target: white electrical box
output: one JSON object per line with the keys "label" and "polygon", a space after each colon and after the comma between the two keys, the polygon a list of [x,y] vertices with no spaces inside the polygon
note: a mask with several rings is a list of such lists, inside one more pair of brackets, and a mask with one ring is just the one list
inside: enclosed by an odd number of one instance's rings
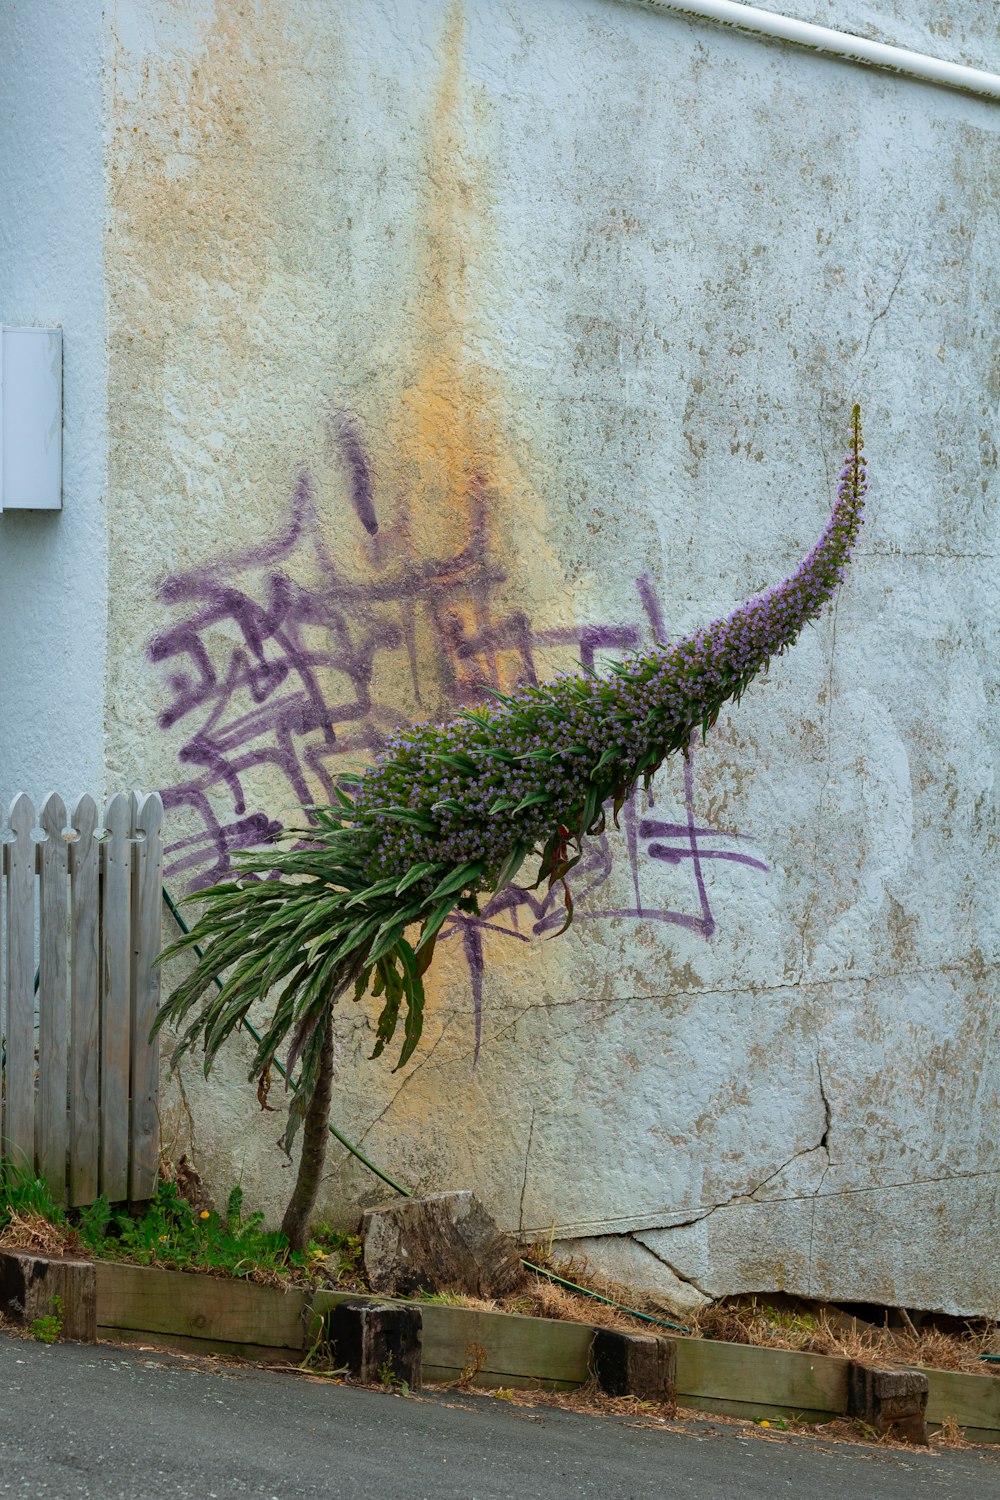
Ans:
{"label": "white electrical box", "polygon": [[0,510],[60,510],[62,503],[62,329],[57,327],[17,328],[0,328]]}

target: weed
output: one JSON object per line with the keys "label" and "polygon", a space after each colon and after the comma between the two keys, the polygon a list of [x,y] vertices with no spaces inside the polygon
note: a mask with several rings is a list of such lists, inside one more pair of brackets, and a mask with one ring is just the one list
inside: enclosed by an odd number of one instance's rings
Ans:
{"label": "weed", "polygon": [[466,1307],[476,1300],[463,1294],[450,1290],[445,1290],[437,1292],[429,1292],[422,1289],[414,1294],[414,1299],[424,1303],[456,1307]]}
{"label": "weed", "polygon": [[96,1257],[119,1259],[176,1269],[216,1272],[260,1281],[275,1280],[291,1266],[305,1267],[306,1257],[289,1252],[287,1242],[279,1233],[262,1230],[263,1214],[255,1213],[243,1218],[242,1190],[237,1186],[231,1191],[225,1216],[208,1209],[194,1209],[182,1196],[173,1182],[161,1182],[143,1214],[111,1213],[105,1199],[81,1214],[76,1233],[83,1247]]}
{"label": "weed", "polygon": [[942,1447],[951,1448],[960,1448],[968,1446],[964,1431],[959,1425],[955,1416],[944,1416],[938,1430],[930,1438],[931,1444]]}
{"label": "weed", "polygon": [[298,1367],[302,1371],[316,1375],[330,1378],[339,1377],[348,1373],[348,1366],[334,1366],[334,1348],[329,1339],[329,1326],[326,1317],[319,1317],[317,1321],[316,1333],[312,1343]]}
{"label": "weed", "polygon": [[326,1279],[334,1284],[356,1283],[362,1279],[362,1253],[363,1243],[361,1235],[338,1232],[321,1222],[313,1225],[307,1247],[306,1259],[310,1269],[316,1272],[322,1272]]}
{"label": "weed", "polygon": [[174,1269],[208,1272],[276,1284],[290,1273],[306,1274],[308,1257],[290,1251],[284,1235],[262,1229],[263,1215],[257,1212],[244,1217],[242,1189],[238,1186],[230,1193],[226,1215],[192,1207],[172,1181],[162,1181],[141,1214],[112,1209],[106,1196],[69,1216],[53,1199],[43,1182],[6,1163],[0,1170],[0,1242],[55,1254],[66,1248],[94,1259],[119,1260]]}
{"label": "weed", "polygon": [[76,1235],[82,1245],[90,1249],[100,1245],[106,1236],[111,1219],[111,1210],[107,1196],[102,1194],[94,1203],[80,1210],[76,1226]]}
{"label": "weed", "polygon": [[388,1388],[397,1382],[391,1352],[379,1367],[378,1372],[378,1379],[383,1388]]}
{"label": "weed", "polygon": [[0,1236],[4,1233],[12,1219],[16,1217],[25,1221],[46,1220],[49,1224],[62,1226],[67,1223],[65,1212],[55,1201],[45,1182],[37,1177],[30,1171],[9,1161],[1,1161],[0,1166]]}
{"label": "weed", "polygon": [[47,1344],[52,1344],[56,1342],[63,1328],[63,1309],[61,1299],[55,1295],[52,1300],[52,1311],[48,1314],[34,1319],[29,1326],[29,1332],[33,1338]]}
{"label": "weed", "polygon": [[488,1356],[485,1347],[479,1343],[472,1343],[465,1349],[465,1356],[466,1362],[458,1379],[454,1383],[458,1389],[466,1389],[472,1385],[479,1374],[485,1366]]}

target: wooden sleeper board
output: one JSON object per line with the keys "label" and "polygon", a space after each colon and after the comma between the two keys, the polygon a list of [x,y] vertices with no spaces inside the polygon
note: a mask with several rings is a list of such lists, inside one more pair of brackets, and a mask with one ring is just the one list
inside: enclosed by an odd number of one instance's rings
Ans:
{"label": "wooden sleeper board", "polygon": [[[127,1342],[157,1341],[200,1352],[242,1353],[246,1357],[298,1363],[317,1335],[317,1317],[345,1299],[387,1301],[405,1299],[367,1298],[349,1291],[282,1290],[224,1278],[102,1262],[96,1263],[98,1335]],[[472,1383],[484,1387],[571,1389],[587,1382],[594,1326],[417,1301],[423,1316],[424,1379],[452,1383],[477,1362],[477,1344],[486,1356]],[[847,1359],[710,1341],[678,1338],[676,1392],[679,1406],[725,1415],[770,1418],[781,1416],[821,1422],[845,1413],[847,1405]],[[928,1421],[933,1427],[952,1417],[977,1442],[1000,1442],[1000,1378],[926,1369],[929,1384]]]}
{"label": "wooden sleeper board", "polygon": [[699,1398],[774,1407],[789,1411],[841,1414],[847,1410],[847,1359],[697,1339],[674,1340],[677,1357],[676,1386],[678,1403],[693,1405]]}
{"label": "wooden sleeper board", "polygon": [[97,1262],[98,1327],[129,1330],[268,1347],[301,1349],[308,1296],[300,1287],[284,1290],[221,1277],[103,1262]]}

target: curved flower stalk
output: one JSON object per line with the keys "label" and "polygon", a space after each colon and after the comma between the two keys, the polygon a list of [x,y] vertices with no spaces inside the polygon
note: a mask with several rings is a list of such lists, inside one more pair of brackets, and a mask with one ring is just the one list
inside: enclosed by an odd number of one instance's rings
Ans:
{"label": "curved flower stalk", "polygon": [[[667,755],[686,750],[693,730],[708,731],[726,700],[738,700],[756,675],[791,646],[806,623],[816,620],[840,583],[859,530],[867,485],[859,407],[852,412],[852,441],[830,521],[816,545],[790,578],[693,634],[613,666],[607,675],[562,676],[543,686],[523,686],[443,725],[421,724],[392,739],[363,776],[342,777],[337,806],[312,809],[312,827],[294,832],[301,846],[240,857],[240,879],[198,893],[205,910],[195,927],[168,952],[203,944],[204,956],[164,1004],[156,1023],[182,1023],[195,1008],[173,1056],[201,1045],[207,1072],[221,1044],[254,1005],[277,991],[276,1003],[254,1059],[251,1077],[264,1077],[279,1048],[290,1038],[289,1072],[301,1058],[303,1077],[290,1112],[286,1146],[307,1115],[304,1156],[312,1141],[324,1140],[332,1063],[331,1006],[350,985],[359,999],[369,985],[383,1000],[373,1056],[392,1040],[405,1008],[399,1067],[411,1056],[422,1032],[423,980],[438,932],[455,907],[475,911],[479,894],[504,888],[532,856],[539,858],[536,882],[564,882],[568,926],[573,911],[565,876],[579,858],[583,836],[601,831],[609,804],[616,815],[640,779],[650,780]],[[210,992],[212,979],[228,970],[219,993]]]}

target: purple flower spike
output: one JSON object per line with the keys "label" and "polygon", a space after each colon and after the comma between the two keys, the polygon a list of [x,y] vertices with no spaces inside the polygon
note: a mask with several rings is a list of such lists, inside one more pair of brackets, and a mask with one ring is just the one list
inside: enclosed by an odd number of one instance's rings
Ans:
{"label": "purple flower spike", "polygon": [[[263,1077],[285,1038],[303,1062],[303,1081],[285,1133],[287,1144],[314,1086],[329,1008],[349,986],[385,995],[373,1056],[392,1040],[405,1002],[405,1038],[397,1066],[408,1060],[421,1034],[424,998],[422,976],[430,962],[437,934],[455,906],[474,913],[479,893],[505,887],[528,857],[539,856],[538,881],[564,882],[568,926],[573,909],[565,879],[587,833],[601,829],[609,802],[617,814],[641,777],[648,781],[669,754],[686,752],[694,729],[707,731],[728,699],[738,700],[757,674],[792,645],[807,622],[816,620],[839,586],[861,525],[867,483],[859,407],[852,412],[852,440],[830,521],[816,545],[790,578],[693,634],[611,666],[608,675],[562,676],[491,700],[443,725],[418,724],[394,738],[357,784],[354,797],[339,789],[337,806],[314,809],[310,828],[289,831],[292,848],[239,857],[243,880],[200,892],[204,916],[174,948],[205,947],[197,967],[169,998],[158,1020],[180,1021],[200,1002],[201,1009],[183,1034],[174,1057],[201,1041],[209,1059],[251,1006],[281,992],[255,1057],[253,1076]],[[227,978],[216,996],[212,982],[231,963]]]}

